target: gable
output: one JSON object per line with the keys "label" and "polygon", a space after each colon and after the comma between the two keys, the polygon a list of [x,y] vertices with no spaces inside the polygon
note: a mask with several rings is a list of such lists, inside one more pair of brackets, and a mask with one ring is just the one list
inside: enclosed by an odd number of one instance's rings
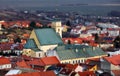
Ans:
{"label": "gable", "polygon": [[62,39],[60,37],[53,29],[49,28],[44,28],[46,29],[36,29],[34,30],[37,38],[41,46],[42,45],[46,45],[59,44],[63,44]]}
{"label": "gable", "polygon": [[34,40],[35,39],[28,39],[26,45],[25,43],[24,48],[28,49],[29,48],[37,48],[37,46]]}

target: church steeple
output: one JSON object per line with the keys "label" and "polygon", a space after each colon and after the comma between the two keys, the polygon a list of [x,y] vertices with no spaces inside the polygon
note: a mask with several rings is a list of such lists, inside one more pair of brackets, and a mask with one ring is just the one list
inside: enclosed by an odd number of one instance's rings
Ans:
{"label": "church steeple", "polygon": [[57,34],[58,33],[62,39],[62,26],[61,21],[53,21],[52,24],[52,28],[54,28]]}

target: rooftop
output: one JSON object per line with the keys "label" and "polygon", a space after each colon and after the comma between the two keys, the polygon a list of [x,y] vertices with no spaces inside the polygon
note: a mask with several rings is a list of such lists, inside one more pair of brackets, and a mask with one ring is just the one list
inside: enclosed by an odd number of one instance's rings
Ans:
{"label": "rooftop", "polygon": [[44,29],[36,29],[34,30],[40,44],[42,45],[46,45],[59,44],[63,44],[61,37],[52,29],[50,28],[46,28]]}
{"label": "rooftop", "polygon": [[55,48],[56,51],[61,61],[62,60],[71,59],[78,58],[82,58],[91,57],[103,55],[106,55],[106,53],[101,49],[97,47],[94,47],[82,45],[61,45],[63,46],[59,46]]}

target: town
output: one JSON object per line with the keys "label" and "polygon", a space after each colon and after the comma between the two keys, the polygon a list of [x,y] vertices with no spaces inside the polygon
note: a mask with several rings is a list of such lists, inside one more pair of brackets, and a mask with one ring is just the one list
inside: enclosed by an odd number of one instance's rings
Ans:
{"label": "town", "polygon": [[11,9],[7,10],[1,10],[0,13],[0,76],[107,76],[120,76],[120,17],[106,16],[97,16],[85,15],[81,15],[75,12],[70,12],[72,13],[67,12],[47,11],[41,11],[31,12],[27,10],[23,11],[18,11]]}

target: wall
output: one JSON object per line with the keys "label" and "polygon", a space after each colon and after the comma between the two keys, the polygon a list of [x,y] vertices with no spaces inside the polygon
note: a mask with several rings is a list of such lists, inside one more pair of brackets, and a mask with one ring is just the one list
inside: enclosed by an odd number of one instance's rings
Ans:
{"label": "wall", "polygon": [[11,68],[11,64],[2,64],[4,65],[0,65],[0,69],[4,69]]}

